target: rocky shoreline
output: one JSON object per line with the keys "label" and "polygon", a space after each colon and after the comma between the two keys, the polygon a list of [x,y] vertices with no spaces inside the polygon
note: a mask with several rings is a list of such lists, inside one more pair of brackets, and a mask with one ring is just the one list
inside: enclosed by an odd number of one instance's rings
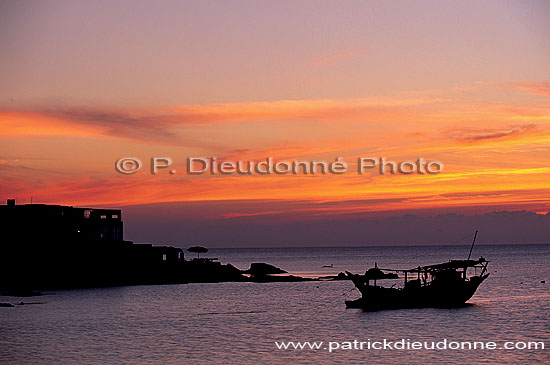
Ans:
{"label": "rocky shoreline", "polygon": [[76,281],[66,282],[50,282],[45,285],[32,285],[32,281],[6,288],[0,291],[2,296],[26,297],[40,296],[42,291],[103,287],[139,285],[185,284],[192,283],[250,282],[262,283],[279,282],[295,282],[329,280],[349,280],[345,274],[341,273],[336,276],[324,276],[312,278],[290,275],[284,270],[273,265],[265,263],[252,263],[249,269],[242,270],[229,263],[223,264],[215,259],[203,258],[197,258],[189,260],[184,260],[178,263],[168,271],[164,270],[153,275],[128,277],[113,277],[109,280],[95,281],[85,278],[80,282]]}

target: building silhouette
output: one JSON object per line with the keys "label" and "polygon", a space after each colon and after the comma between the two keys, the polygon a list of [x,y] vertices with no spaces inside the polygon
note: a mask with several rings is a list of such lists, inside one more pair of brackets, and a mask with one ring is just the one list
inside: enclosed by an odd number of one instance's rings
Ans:
{"label": "building silhouette", "polygon": [[6,205],[0,205],[0,289],[62,288],[185,282],[181,265],[184,261],[183,249],[166,246],[154,246],[150,244],[137,244],[124,240],[121,210],[109,209],[79,208],[69,206],[38,204],[15,205],[15,200],[9,199]]}
{"label": "building silhouette", "polygon": [[69,206],[38,204],[29,204],[17,205],[14,199],[9,199],[6,205],[0,205],[0,291],[25,295],[37,290],[130,285],[165,284],[199,282],[242,281],[246,279],[237,268],[229,264],[223,265],[213,259],[195,259],[186,262],[183,249],[169,246],[154,246],[150,244],[136,244],[131,241],[124,240],[122,214],[121,210],[111,209],[77,208]]}
{"label": "building silhouette", "polygon": [[20,239],[27,240],[31,238],[36,239],[51,237],[57,240],[88,241],[108,240],[117,241],[123,241],[123,226],[120,210],[83,208],[77,208],[70,206],[35,204],[16,205],[14,199],[9,199],[6,205],[0,205],[0,219],[6,223],[6,233]]}

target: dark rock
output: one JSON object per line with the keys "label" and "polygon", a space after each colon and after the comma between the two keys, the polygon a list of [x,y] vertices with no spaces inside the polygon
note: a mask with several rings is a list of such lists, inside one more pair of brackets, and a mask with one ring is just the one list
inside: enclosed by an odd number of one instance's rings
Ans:
{"label": "dark rock", "polygon": [[341,271],[338,275],[334,276],[324,276],[318,278],[321,280],[351,280],[351,278],[344,273],[342,272]]}
{"label": "dark rock", "polygon": [[241,274],[241,271],[231,264],[226,264],[224,265],[219,262],[205,259],[195,259],[190,261],[186,261],[183,266],[183,274],[186,278],[186,282],[197,283],[233,282],[246,281],[247,278]]}
{"label": "dark rock", "polygon": [[263,263],[252,263],[249,269],[245,271],[242,271],[243,273],[252,275],[253,276],[261,276],[265,275],[278,274],[287,273],[287,271],[285,271],[275,266],[269,264]]}
{"label": "dark rock", "polygon": [[260,275],[258,276],[251,276],[250,281],[255,282],[263,283],[266,282],[291,282],[312,281],[318,281],[319,279],[299,277],[300,276],[286,275],[281,276],[267,275]]}

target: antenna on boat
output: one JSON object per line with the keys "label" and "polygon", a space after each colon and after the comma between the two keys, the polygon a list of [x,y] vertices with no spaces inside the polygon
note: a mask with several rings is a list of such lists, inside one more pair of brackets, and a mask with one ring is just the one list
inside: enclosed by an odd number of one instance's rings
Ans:
{"label": "antenna on boat", "polygon": [[470,259],[472,252],[476,239],[478,232],[476,229],[475,234],[473,240],[467,260],[471,260]]}

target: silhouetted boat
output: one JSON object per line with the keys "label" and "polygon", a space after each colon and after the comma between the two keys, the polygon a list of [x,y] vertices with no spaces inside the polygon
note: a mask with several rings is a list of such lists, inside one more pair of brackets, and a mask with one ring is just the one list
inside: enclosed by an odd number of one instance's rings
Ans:
{"label": "silhouetted boat", "polygon": [[[463,305],[472,297],[479,286],[489,275],[487,271],[488,261],[481,257],[477,260],[470,260],[471,250],[467,260],[454,260],[444,263],[419,267],[407,270],[379,269],[376,264],[363,275],[353,274],[346,271],[347,276],[351,279],[362,295],[360,299],[346,301],[346,307],[351,308],[360,308],[366,311],[373,311],[389,309],[417,308],[428,307],[455,307]],[[390,287],[386,287],[377,285],[377,280],[386,279],[395,279],[399,277],[398,273],[404,274],[404,286],[396,289],[395,284]],[[468,272],[473,270],[474,274],[469,277]]]}

